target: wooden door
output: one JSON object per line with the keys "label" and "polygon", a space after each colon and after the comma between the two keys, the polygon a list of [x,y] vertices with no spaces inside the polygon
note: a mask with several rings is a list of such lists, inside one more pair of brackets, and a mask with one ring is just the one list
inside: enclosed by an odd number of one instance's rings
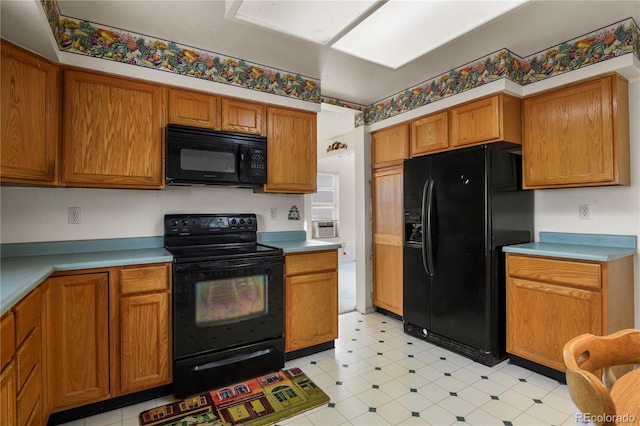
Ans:
{"label": "wooden door", "polygon": [[265,135],[264,125],[265,107],[264,105],[252,102],[241,101],[236,99],[222,98],[221,103],[222,106],[221,125],[222,130],[227,131],[246,133],[258,135]]}
{"label": "wooden door", "polygon": [[180,89],[170,88],[168,98],[168,123],[215,129],[219,129],[220,125],[220,98],[216,95]]}
{"label": "wooden door", "polygon": [[445,111],[440,113],[434,114],[415,120],[411,122],[411,157],[445,149],[449,147],[448,122],[448,113]]}
{"label": "wooden door", "polygon": [[[619,155],[621,150],[628,152],[625,144],[618,145],[618,137],[628,141],[628,125],[620,131],[614,124],[620,108],[620,119],[625,120],[628,116],[628,110],[623,101],[628,96],[626,82],[613,75],[553,91],[525,99],[524,104],[524,137],[523,152],[524,186],[528,188],[583,186],[601,185],[628,182],[627,166],[622,177],[619,172],[619,160],[628,162],[628,154],[625,159]],[[620,103],[613,94],[619,92],[621,97]],[[624,86],[623,90],[614,90],[619,85]]]}
{"label": "wooden door", "polygon": [[305,274],[286,278],[285,298],[286,310],[285,339],[286,344],[285,348],[287,352],[296,350],[331,341],[338,337],[338,288],[337,271],[329,272]]}
{"label": "wooden door", "polygon": [[49,370],[49,393],[51,397],[51,405],[54,410],[74,407],[101,400],[110,397],[109,370],[109,316],[108,309],[109,285],[108,272],[63,276],[50,278],[49,343],[48,361],[51,366]]}
{"label": "wooden door", "polygon": [[468,103],[451,109],[451,136],[452,146],[462,146],[478,142],[497,140],[501,138],[501,124],[500,126],[501,115],[499,97],[496,95],[480,100]]}
{"label": "wooden door", "polygon": [[373,169],[378,168],[402,164],[403,160],[409,158],[409,126],[406,122],[402,124],[371,133],[371,164]]}
{"label": "wooden door", "polygon": [[165,292],[158,292],[122,297],[120,303],[120,393],[125,394],[143,390],[169,383],[171,379],[170,338],[170,309],[169,294]]}
{"label": "wooden door", "polygon": [[299,193],[316,193],[317,179],[317,146],[316,113],[312,113],[282,108],[268,107],[267,112],[268,162],[267,184],[263,186],[265,192]]}
{"label": "wooden door", "polygon": [[86,187],[158,189],[163,187],[163,138],[166,121],[166,102],[165,87],[155,84],[96,73],[67,69],[64,74],[64,95],[62,177],[63,184],[67,186]]}
{"label": "wooden door", "polygon": [[509,278],[507,284],[507,352],[560,371],[564,370],[562,348],[567,341],[583,333],[602,334],[602,317],[601,294],[598,292],[522,279]]}
{"label": "wooden door", "polygon": [[1,115],[0,120],[1,126],[0,181],[4,183],[18,183],[40,185],[54,185],[56,180],[58,144],[59,78],[59,69],[58,65],[18,47],[4,40],[0,40],[1,69],[0,106]]}
{"label": "wooden door", "polygon": [[403,166],[396,166],[373,171],[372,175],[373,245],[373,304],[402,316],[403,308],[403,271],[402,262],[403,240]]}

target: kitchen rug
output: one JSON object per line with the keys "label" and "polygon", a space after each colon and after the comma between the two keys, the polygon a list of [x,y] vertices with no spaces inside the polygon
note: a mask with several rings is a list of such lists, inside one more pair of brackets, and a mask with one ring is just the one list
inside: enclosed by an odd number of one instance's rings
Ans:
{"label": "kitchen rug", "polygon": [[330,398],[298,367],[279,371],[204,393],[145,411],[139,413],[139,425],[144,426],[158,426],[162,425],[183,426],[196,425],[223,426],[233,426],[238,425],[255,426],[272,424],[328,402]]}

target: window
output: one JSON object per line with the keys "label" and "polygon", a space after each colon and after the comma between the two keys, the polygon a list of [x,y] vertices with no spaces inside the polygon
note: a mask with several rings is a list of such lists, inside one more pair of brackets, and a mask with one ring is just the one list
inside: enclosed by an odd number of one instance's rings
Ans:
{"label": "window", "polygon": [[317,192],[311,196],[311,212],[313,221],[323,221],[338,220],[337,190],[338,173],[325,173],[321,172],[317,174]]}

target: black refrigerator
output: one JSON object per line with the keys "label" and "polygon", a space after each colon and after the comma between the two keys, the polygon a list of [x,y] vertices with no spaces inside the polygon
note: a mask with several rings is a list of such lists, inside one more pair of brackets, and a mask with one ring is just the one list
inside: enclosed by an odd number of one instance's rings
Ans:
{"label": "black refrigerator", "polygon": [[403,182],[404,202],[403,295],[403,319],[405,332],[490,366],[506,358],[506,320],[505,259],[502,246],[533,241],[533,191],[522,191],[521,155],[483,145],[405,160]]}

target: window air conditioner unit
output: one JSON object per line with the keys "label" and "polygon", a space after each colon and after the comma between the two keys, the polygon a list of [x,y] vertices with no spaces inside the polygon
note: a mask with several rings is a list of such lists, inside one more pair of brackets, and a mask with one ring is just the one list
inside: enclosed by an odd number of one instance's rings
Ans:
{"label": "window air conditioner unit", "polygon": [[319,239],[324,238],[330,238],[337,237],[337,221],[313,221],[313,238]]}

